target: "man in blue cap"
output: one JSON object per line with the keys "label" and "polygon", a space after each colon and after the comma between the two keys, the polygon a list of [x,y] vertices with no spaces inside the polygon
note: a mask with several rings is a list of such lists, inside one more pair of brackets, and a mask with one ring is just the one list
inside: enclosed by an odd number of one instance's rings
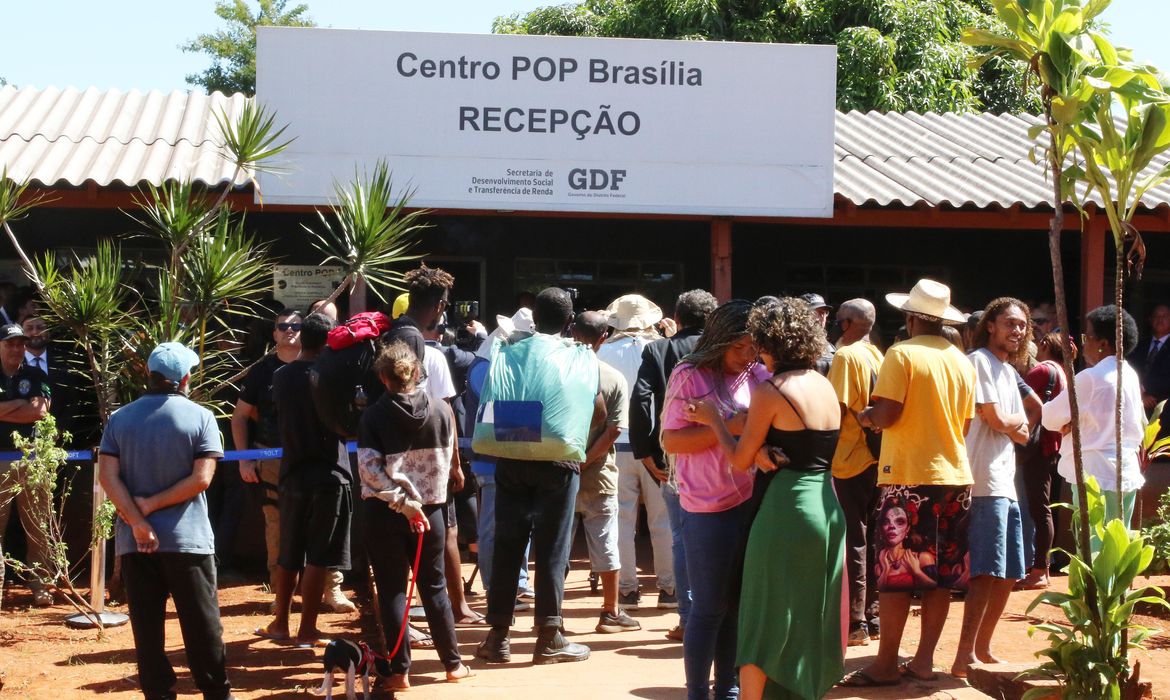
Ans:
{"label": "man in blue cap", "polygon": [[208,516],[205,492],[215,471],[216,460],[223,456],[222,441],[212,412],[186,398],[191,369],[199,363],[198,355],[177,341],[156,346],[148,358],[148,390],[143,396],[112,414],[100,442],[99,481],[118,511],[115,534],[116,552],[121,562],[134,638],[141,691],[148,700],[176,699],[176,676],[165,652],[165,613],[167,597],[174,599],[191,673],[205,700],[232,700],[218,604],[213,532]]}

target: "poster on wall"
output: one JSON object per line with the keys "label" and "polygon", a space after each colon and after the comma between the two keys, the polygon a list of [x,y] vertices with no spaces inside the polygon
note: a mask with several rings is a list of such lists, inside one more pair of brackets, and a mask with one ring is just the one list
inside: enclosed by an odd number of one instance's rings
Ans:
{"label": "poster on wall", "polygon": [[273,269],[273,284],[272,291],[273,297],[285,307],[299,310],[307,314],[311,302],[328,297],[340,285],[344,275],[343,269],[338,266],[284,265],[275,265]]}
{"label": "poster on wall", "polygon": [[259,175],[265,203],[321,205],[334,199],[334,182],[346,183],[384,158],[402,191],[413,191],[412,206],[450,209],[824,217],[832,215],[833,191],[836,50],[835,46],[372,31],[261,26],[258,30],[257,98],[295,138],[283,156],[284,173]]}

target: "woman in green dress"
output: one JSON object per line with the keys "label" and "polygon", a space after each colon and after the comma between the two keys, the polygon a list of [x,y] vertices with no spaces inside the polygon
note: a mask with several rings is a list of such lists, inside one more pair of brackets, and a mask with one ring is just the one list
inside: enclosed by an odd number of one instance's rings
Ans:
{"label": "woman in green dress", "polygon": [[748,540],[740,608],[737,663],[740,667],[741,700],[788,699],[816,700],[823,697],[843,675],[842,612],[842,574],[844,551],[845,520],[832,488],[830,464],[837,440],[841,414],[837,398],[828,380],[812,369],[826,343],[824,331],[807,305],[798,299],[785,298],[753,310],[747,325],[773,378],[753,390],[745,428],[739,441],[729,433],[717,408],[701,400],[691,404],[696,421],[712,426],[734,469],[745,470],[769,460],[756,460],[761,449],[770,452],[780,468],[764,467],[771,475]]}

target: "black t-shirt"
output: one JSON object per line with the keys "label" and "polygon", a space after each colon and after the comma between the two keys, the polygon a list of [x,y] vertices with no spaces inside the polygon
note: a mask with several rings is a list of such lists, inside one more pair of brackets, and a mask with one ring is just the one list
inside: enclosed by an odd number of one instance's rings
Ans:
{"label": "black t-shirt", "polygon": [[273,354],[265,357],[247,373],[239,398],[257,408],[258,417],[252,438],[255,443],[269,447],[277,447],[281,445],[280,430],[278,425],[272,387],[274,374],[276,370],[287,365],[277,355]]}
{"label": "black t-shirt", "polygon": [[[23,364],[11,377],[4,375],[0,368],[0,401],[27,400],[39,397],[52,397],[48,378],[43,371]],[[14,449],[14,444],[11,432],[15,431],[27,438],[32,436],[33,423],[16,423],[0,421],[0,448],[8,450]]]}
{"label": "black t-shirt", "polygon": [[340,440],[328,430],[319,417],[310,390],[309,370],[314,364],[309,360],[296,360],[275,371],[273,376],[272,391],[283,452],[280,470],[280,482],[282,486],[289,480],[294,480],[299,487],[311,487],[323,484],[348,484],[350,480],[347,458],[344,466],[338,464]]}

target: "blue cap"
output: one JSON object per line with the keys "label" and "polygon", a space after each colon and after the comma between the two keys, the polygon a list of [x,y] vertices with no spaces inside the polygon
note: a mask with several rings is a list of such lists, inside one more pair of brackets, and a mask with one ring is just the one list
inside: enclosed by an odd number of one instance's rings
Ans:
{"label": "blue cap", "polygon": [[159,345],[151,352],[147,364],[149,371],[158,373],[171,382],[178,384],[189,375],[192,368],[199,364],[199,358],[196,353],[181,343],[175,342],[166,342]]}

